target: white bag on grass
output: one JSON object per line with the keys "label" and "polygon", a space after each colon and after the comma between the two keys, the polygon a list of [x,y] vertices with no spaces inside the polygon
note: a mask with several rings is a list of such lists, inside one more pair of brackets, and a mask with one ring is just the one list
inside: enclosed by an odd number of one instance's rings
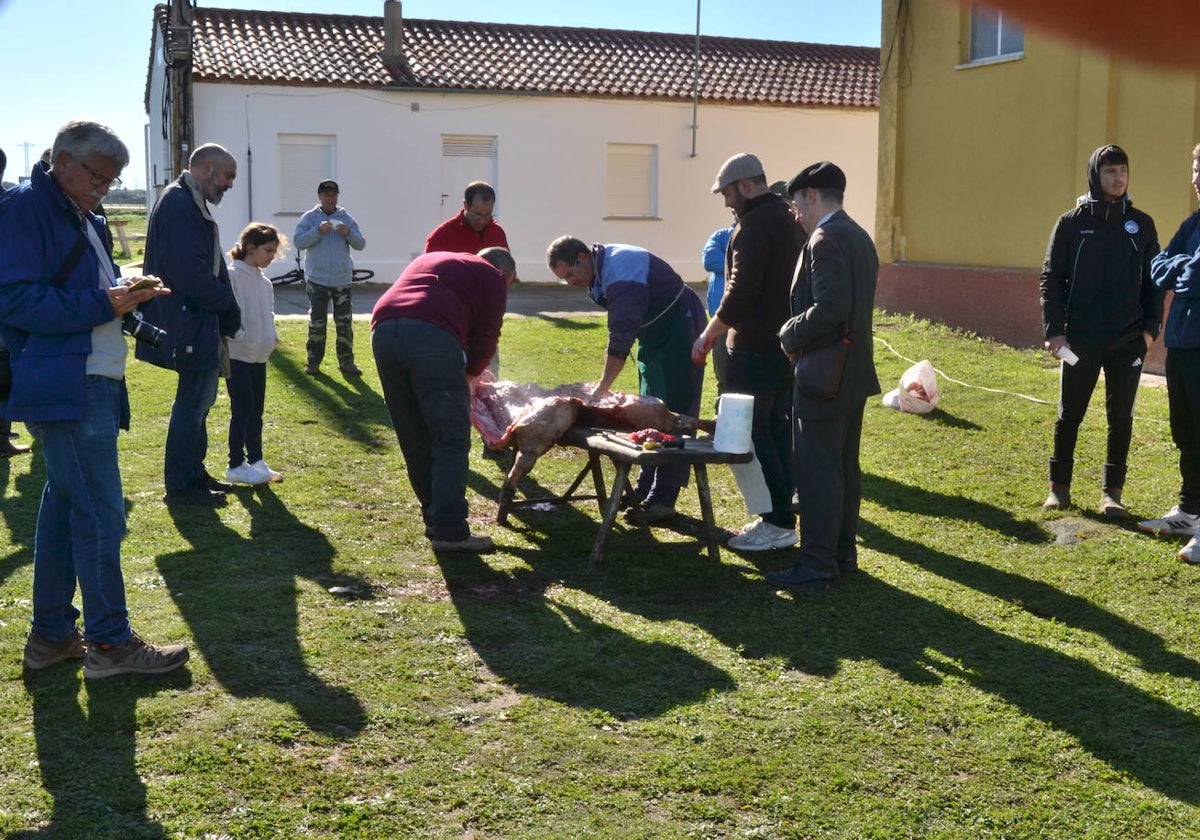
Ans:
{"label": "white bag on grass", "polygon": [[924,414],[931,412],[937,405],[940,395],[935,371],[928,360],[923,360],[908,368],[901,377],[900,386],[884,395],[883,404],[907,413]]}

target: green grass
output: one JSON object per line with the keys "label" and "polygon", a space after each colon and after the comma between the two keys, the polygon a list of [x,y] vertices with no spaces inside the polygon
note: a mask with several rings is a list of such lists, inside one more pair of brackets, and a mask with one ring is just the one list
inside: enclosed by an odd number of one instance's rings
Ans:
{"label": "green grass", "polygon": [[[130,531],[125,543],[126,580],[134,626],[152,640],[188,640],[194,658],[176,675],[85,683],[77,666],[23,674],[19,657],[28,619],[33,529],[42,472],[39,460],[0,462],[7,483],[0,519],[0,835],[68,838],[216,837],[463,838],[1175,838],[1200,835],[1199,570],[1175,561],[1176,542],[1148,538],[1079,509],[1062,515],[1041,512],[1054,406],[945,383],[941,411],[919,418],[869,403],[865,423],[861,574],[829,592],[796,597],[770,591],[761,573],[791,563],[790,552],[744,557],[725,551],[719,564],[672,532],[656,529],[661,546],[619,525],[598,571],[584,568],[598,519],[594,505],[514,513],[510,530],[491,524],[500,469],[473,450],[469,497],[473,527],[494,537],[502,549],[483,558],[432,556],[378,390],[365,324],[357,329],[362,382],[303,375],[303,322],[287,321],[268,376],[267,460],[287,476],[275,489],[240,490],[224,509],[168,512],[161,503],[162,446],[173,386],[171,375],[137,363],[130,370],[135,428],[121,439]],[[882,315],[877,334],[910,358],[928,358],[957,379],[1054,401],[1058,379],[1050,360],[919,322]],[[554,321],[509,320],[502,343],[505,376],[550,384],[598,377],[605,338],[600,318]],[[1156,515],[1172,504],[1178,481],[1162,389],[1141,392],[1127,499],[1135,514]],[[1080,440],[1075,497],[1089,508],[1098,498],[1104,431],[1098,394]],[[583,463],[579,453],[552,451],[530,477],[543,488],[565,487]],[[747,520],[727,470],[712,470],[718,524],[733,528]],[[221,467],[228,403],[222,395],[210,419],[210,469]],[[880,347],[877,366],[887,389],[908,364]],[[687,490],[683,511],[697,519],[695,493]]]}

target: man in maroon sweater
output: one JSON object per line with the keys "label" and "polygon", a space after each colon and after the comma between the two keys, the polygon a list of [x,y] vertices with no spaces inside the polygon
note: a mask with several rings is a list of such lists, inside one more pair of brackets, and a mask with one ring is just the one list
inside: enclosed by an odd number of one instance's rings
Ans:
{"label": "man in maroon sweater", "polygon": [[486,367],[497,346],[506,304],[507,286],[515,272],[515,263],[506,249],[488,247],[478,255],[438,252],[417,257],[375,305],[372,316],[372,347],[386,402],[407,467],[410,483],[420,502],[427,535],[435,551],[488,552],[493,546],[490,537],[471,534],[467,521],[466,486],[470,437],[470,385]]}

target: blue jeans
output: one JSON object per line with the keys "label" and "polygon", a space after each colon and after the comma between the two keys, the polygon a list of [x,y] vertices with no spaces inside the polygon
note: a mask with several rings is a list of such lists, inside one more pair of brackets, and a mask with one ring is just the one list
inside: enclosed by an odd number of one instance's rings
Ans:
{"label": "blue jeans", "polygon": [[120,545],[126,529],[125,510],[117,447],[122,401],[122,383],[105,377],[87,376],[85,416],[79,421],[27,422],[28,429],[39,442],[48,474],[38,514],[34,547],[33,630],[50,641],[61,641],[72,634],[81,612],[72,604],[77,582],[82,595],[85,636],[91,643],[120,644],[130,636],[120,558]]}
{"label": "blue jeans", "polygon": [[218,370],[179,370],[177,389],[170,416],[165,448],[164,480],[167,494],[179,494],[207,485],[207,475],[204,464],[208,444],[206,420],[217,394]]}
{"label": "blue jeans", "polygon": [[426,536],[434,540],[459,541],[468,537],[466,486],[470,440],[470,395],[464,373],[464,353],[454,335],[425,321],[412,319],[397,319],[380,322],[372,332],[372,347],[386,403],[406,463],[409,479],[422,508]]}

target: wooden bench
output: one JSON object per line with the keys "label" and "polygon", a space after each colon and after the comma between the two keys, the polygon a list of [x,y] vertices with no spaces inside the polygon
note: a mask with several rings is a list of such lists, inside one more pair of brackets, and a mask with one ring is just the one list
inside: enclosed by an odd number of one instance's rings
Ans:
{"label": "wooden bench", "polygon": [[[586,450],[588,462],[565,495],[556,499],[539,499],[540,502],[595,498],[601,508],[602,520],[589,559],[588,569],[594,569],[599,562],[618,514],[622,494],[633,466],[686,465],[693,469],[702,515],[704,541],[711,559],[720,561],[719,543],[707,473],[707,464],[746,463],[753,459],[751,454],[732,454],[713,450],[711,439],[699,440],[685,437],[683,448],[663,448],[652,450],[636,448],[619,434],[609,430],[575,426],[568,430],[557,444]],[[605,493],[600,458],[607,458],[615,468],[611,492]],[[573,495],[588,474],[592,475],[596,496],[577,496]],[[500,523],[506,522],[510,508],[521,503],[501,497],[497,518]]]}
{"label": "wooden bench", "polygon": [[129,243],[131,239],[135,241],[145,239],[146,235],[144,234],[126,231],[129,224],[127,220],[116,220],[108,219],[108,226],[113,233],[115,238],[119,243],[121,250],[121,256],[129,259],[132,255]]}

